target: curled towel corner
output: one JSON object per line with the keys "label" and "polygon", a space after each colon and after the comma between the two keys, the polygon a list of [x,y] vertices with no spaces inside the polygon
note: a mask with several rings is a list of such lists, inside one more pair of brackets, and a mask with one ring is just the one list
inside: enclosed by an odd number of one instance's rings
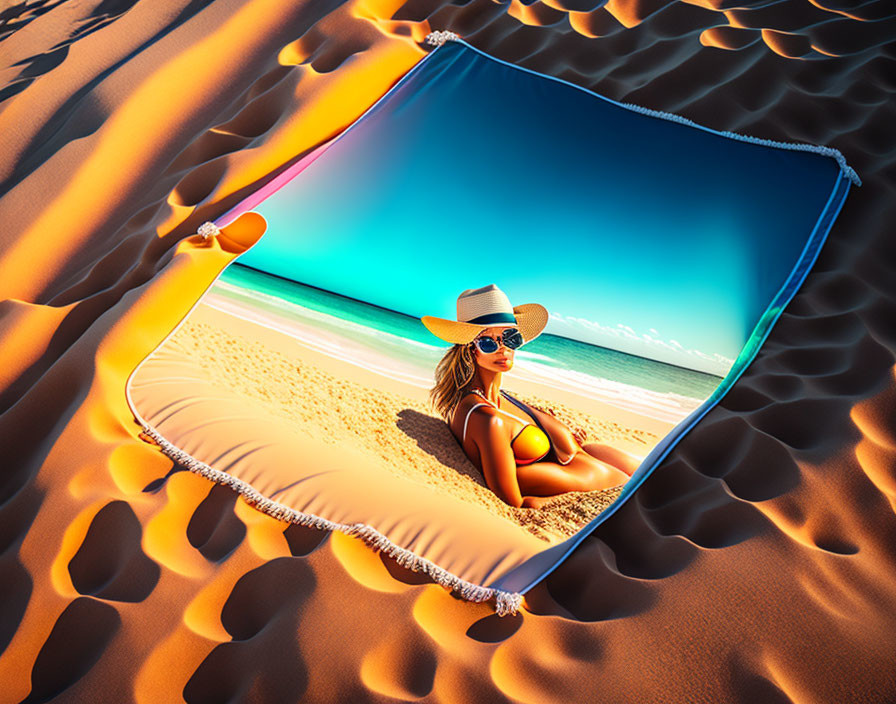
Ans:
{"label": "curled towel corner", "polygon": [[498,616],[517,614],[522,602],[522,593],[506,591],[474,584],[462,579],[422,557],[394,543],[374,528],[364,523],[347,524],[337,523],[315,515],[301,512],[267,498],[247,483],[229,474],[215,469],[195,458],[169,441],[154,428],[140,417],[132,405],[132,410],[143,428],[140,438],[158,446],[166,456],[193,472],[219,483],[226,484],[239,493],[256,509],[281,520],[323,530],[339,531],[347,535],[358,537],[376,550],[384,552],[402,566],[414,572],[424,572],[437,583],[455,593],[465,600],[478,603],[495,599],[495,611]]}

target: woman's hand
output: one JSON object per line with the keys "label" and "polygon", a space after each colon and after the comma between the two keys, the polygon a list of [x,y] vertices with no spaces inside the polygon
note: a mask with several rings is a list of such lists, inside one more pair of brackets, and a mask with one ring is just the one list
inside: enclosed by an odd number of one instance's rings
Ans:
{"label": "woman's hand", "polygon": [[552,439],[554,443],[555,453],[559,463],[564,465],[569,463],[582,449],[572,434],[564,428],[565,432],[555,432]]}
{"label": "woman's hand", "polygon": [[559,463],[564,465],[569,463],[576,455],[583,450],[572,431],[563,423],[554,416],[534,408],[529,407],[541,424],[544,430],[548,435],[553,446]]}

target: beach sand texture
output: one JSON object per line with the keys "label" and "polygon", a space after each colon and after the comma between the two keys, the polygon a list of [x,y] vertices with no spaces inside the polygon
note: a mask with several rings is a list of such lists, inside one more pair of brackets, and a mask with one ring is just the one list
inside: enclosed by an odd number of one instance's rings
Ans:
{"label": "beach sand texture", "polygon": [[[270,0],[106,3],[95,1],[16,5],[3,12],[0,33],[0,465],[0,701],[167,701],[886,702],[896,700],[896,253],[893,235],[896,218],[896,24],[892,3],[799,2],[759,3],[611,1],[601,8],[581,2],[411,2],[285,3]],[[578,83],[615,99],[681,114],[699,123],[771,139],[826,144],[840,149],[860,176],[813,270],[745,374],[623,507],[531,592],[517,616],[498,618],[489,605],[467,604],[345,535],[286,525],[247,506],[231,490],[176,467],[140,436],[123,394],[128,374],[174,328],[223,268],[258,238],[261,223],[247,215],[209,245],[191,233],[237,203],[261,179],[342,130],[423,55],[422,41],[430,29],[450,29],[495,56]]]}
{"label": "beach sand texture", "polygon": [[[496,542],[495,524],[509,523],[542,540],[541,544],[528,540],[518,547],[538,551],[569,537],[613,502],[623,487],[562,494],[540,510],[518,509],[505,504],[487,487],[481,474],[468,460],[445,423],[429,406],[427,390],[394,380],[307,348],[288,336],[224,312],[202,302],[181,326],[139,369],[130,382],[131,399],[140,416],[178,448],[195,447],[192,455],[212,466],[249,482],[266,496],[294,509],[328,518],[336,511],[341,523],[366,522],[383,507],[382,521],[394,527],[406,506],[434,494],[442,499],[421,515],[423,526],[406,528],[415,544],[398,543],[417,553],[437,536],[458,528],[471,539],[467,543],[454,536],[449,549],[468,563],[483,561],[483,567],[493,571],[497,563],[482,548]],[[598,416],[520,393],[521,397],[561,416],[570,426],[585,433],[587,441],[640,446],[642,458],[673,426],[645,418],[645,424],[657,431],[625,427],[604,414]],[[421,484],[428,489],[416,501],[408,494]],[[459,517],[468,503],[485,510]],[[240,423],[258,418],[251,431],[240,431]],[[312,457],[328,457],[326,474]],[[512,378],[508,382],[516,390],[527,386]],[[369,484],[370,488],[349,492],[345,488]],[[279,438],[285,426],[290,449]],[[268,421],[279,420],[277,433]],[[379,487],[388,481],[389,492]],[[324,503],[320,495],[333,497]]]}

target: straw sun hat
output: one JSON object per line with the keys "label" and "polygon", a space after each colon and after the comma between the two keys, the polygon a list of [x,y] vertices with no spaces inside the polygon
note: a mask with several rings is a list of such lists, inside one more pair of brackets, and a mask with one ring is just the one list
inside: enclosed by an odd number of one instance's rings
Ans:
{"label": "straw sun hat", "polygon": [[481,288],[464,290],[457,298],[457,320],[444,319],[431,316],[422,316],[422,323],[435,335],[445,341],[457,344],[469,343],[484,329],[495,326],[515,325],[527,343],[543,332],[550,315],[545,307],[536,303],[531,303],[512,306],[506,294],[493,284]]}

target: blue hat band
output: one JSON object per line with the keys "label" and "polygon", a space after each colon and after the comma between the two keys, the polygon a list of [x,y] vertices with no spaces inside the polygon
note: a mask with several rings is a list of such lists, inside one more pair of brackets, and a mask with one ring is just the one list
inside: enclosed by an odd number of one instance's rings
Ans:
{"label": "blue hat band", "polygon": [[497,312],[479,316],[466,322],[473,324],[485,325],[500,324],[517,324],[516,318],[511,313]]}

